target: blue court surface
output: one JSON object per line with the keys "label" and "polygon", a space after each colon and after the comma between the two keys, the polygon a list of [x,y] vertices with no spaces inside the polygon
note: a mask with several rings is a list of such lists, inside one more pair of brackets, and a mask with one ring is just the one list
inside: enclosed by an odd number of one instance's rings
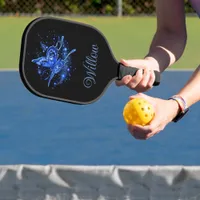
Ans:
{"label": "blue court surface", "polygon": [[[17,71],[0,72],[0,89],[1,93],[0,104],[0,164],[39,164],[43,165],[50,164],[81,165],[200,165],[200,107],[199,103],[191,107],[190,111],[185,118],[177,124],[173,123],[169,124],[164,131],[161,132],[156,136],[146,141],[135,140],[129,133],[124,122],[122,114],[123,108],[130,95],[136,93],[125,87],[116,87],[114,83],[109,86],[102,98],[95,103],[85,106],[69,104],[40,98],[30,93],[23,85]],[[186,82],[192,73],[192,71],[167,71],[162,76],[162,81],[161,85],[146,93],[156,97],[167,98],[176,93]]]}

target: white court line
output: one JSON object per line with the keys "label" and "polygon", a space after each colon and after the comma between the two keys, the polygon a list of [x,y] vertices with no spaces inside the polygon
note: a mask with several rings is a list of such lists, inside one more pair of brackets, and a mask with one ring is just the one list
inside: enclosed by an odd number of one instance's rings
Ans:
{"label": "white court line", "polygon": [[[194,71],[195,69],[196,68],[192,69],[188,68],[184,68],[180,69],[182,68],[178,69],[175,69],[171,68],[173,69],[168,69],[164,71],[176,71],[174,72],[181,71],[179,72],[184,71],[182,72],[187,71]],[[7,72],[12,71],[10,72],[19,71],[19,69],[17,68],[0,68],[0,72]]]}
{"label": "white court line", "polygon": [[178,69],[176,69],[170,68],[172,69],[168,69],[164,71],[181,71],[179,72],[183,71],[181,72],[188,71],[194,71],[196,69],[194,68],[184,68],[180,69],[182,68]]}
{"label": "white court line", "polygon": [[16,71],[19,71],[18,68],[9,68],[11,69],[7,68],[0,68],[0,72],[1,72],[14,71],[12,72]]}

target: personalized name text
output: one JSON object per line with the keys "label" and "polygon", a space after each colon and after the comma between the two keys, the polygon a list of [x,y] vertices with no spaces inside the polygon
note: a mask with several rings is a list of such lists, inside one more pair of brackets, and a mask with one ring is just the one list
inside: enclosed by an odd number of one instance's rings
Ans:
{"label": "personalized name text", "polygon": [[86,56],[86,58],[83,64],[84,67],[86,71],[86,74],[84,79],[83,82],[84,87],[89,88],[91,88],[93,84],[96,84],[96,72],[98,59],[98,55],[99,49],[97,45],[92,45],[92,50],[89,56]]}

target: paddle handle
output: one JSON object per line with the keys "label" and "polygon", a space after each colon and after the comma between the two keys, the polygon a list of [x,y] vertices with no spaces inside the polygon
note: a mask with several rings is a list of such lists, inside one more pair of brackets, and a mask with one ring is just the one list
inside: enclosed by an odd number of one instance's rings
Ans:
{"label": "paddle handle", "polygon": [[[124,76],[129,75],[134,76],[139,69],[134,67],[127,67],[120,63],[119,62],[118,73],[118,80],[121,80]],[[155,80],[153,85],[156,86],[158,86],[160,83],[160,74],[159,72],[154,70],[155,76]]]}

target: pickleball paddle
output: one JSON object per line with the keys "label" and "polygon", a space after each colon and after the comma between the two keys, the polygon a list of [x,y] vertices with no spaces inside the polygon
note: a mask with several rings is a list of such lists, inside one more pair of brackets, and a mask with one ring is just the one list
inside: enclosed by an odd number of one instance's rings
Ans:
{"label": "pickleball paddle", "polygon": [[[122,79],[124,76],[129,74],[133,76],[135,75],[138,69],[131,67],[126,67],[117,61],[113,55],[108,43],[106,39],[100,31],[89,25],[82,23],[51,17],[39,17],[29,23],[24,32],[22,38],[20,61],[20,65],[19,69],[21,78],[27,89],[34,94],[40,97],[77,104],[89,104],[98,100],[103,94],[112,81]],[[160,76],[159,72],[155,71],[155,78],[154,87],[160,84]]]}

